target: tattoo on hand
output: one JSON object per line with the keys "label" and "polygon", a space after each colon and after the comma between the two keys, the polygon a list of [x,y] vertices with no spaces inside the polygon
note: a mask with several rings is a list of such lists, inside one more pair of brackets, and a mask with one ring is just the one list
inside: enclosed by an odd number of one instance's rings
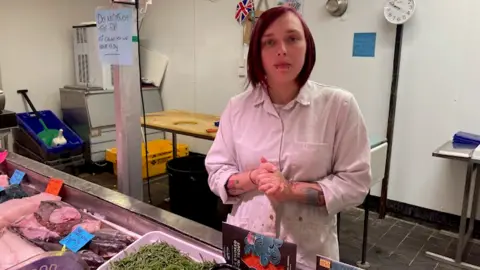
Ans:
{"label": "tattoo on hand", "polygon": [[232,196],[240,195],[241,194],[245,192],[245,189],[238,187],[239,183],[239,180],[237,180],[231,179],[227,181],[226,188],[228,194]]}

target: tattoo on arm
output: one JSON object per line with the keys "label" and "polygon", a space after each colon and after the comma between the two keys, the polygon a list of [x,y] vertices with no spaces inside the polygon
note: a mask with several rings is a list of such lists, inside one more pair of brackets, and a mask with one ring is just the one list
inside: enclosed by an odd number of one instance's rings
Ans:
{"label": "tattoo on arm", "polygon": [[324,205],[323,194],[318,190],[311,188],[306,188],[305,191],[305,203],[308,204],[313,205],[320,206]]}
{"label": "tattoo on arm", "polygon": [[298,199],[300,201],[303,203],[316,206],[323,206],[325,205],[325,201],[323,193],[320,188],[315,185],[317,184],[311,183],[297,182],[299,183],[293,183],[292,186],[292,190]]}

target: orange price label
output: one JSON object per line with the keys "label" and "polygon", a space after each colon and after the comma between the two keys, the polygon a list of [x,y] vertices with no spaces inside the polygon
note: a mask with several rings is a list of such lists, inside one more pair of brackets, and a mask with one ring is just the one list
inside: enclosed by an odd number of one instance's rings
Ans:
{"label": "orange price label", "polygon": [[331,262],[324,259],[320,259],[319,264],[322,267],[326,267],[324,268],[330,269],[331,267]]}
{"label": "orange price label", "polygon": [[61,189],[63,185],[63,180],[59,179],[57,179],[51,178],[48,184],[45,192],[50,194],[58,196]]}

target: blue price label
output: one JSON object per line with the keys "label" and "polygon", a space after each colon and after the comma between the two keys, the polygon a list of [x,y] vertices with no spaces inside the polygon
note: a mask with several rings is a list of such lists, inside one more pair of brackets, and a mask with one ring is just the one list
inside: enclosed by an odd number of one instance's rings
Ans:
{"label": "blue price label", "polygon": [[25,175],[25,173],[19,170],[15,170],[15,171],[11,177],[10,179],[10,183],[11,185],[15,184],[19,185],[22,181]]}
{"label": "blue price label", "polygon": [[95,237],[91,234],[86,231],[81,227],[79,226],[72,232],[60,241],[60,244],[65,245],[67,248],[76,253],[77,252]]}
{"label": "blue price label", "polygon": [[3,186],[2,188],[0,185],[0,192],[5,190]]}

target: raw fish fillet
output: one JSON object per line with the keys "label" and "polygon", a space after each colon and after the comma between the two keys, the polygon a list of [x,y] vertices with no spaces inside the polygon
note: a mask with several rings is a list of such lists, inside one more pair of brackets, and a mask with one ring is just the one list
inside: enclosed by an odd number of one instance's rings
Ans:
{"label": "raw fish fillet", "polygon": [[50,230],[44,226],[39,223],[33,213],[29,215],[25,216],[18,220],[10,226],[10,230],[11,230],[26,239],[33,242],[35,241],[56,242],[60,241],[60,235],[55,232]]}
{"label": "raw fish fillet", "polygon": [[41,249],[32,245],[18,236],[13,233],[5,229],[0,231],[0,270],[4,270],[32,257],[43,253],[44,251]]}
{"label": "raw fish fillet", "polygon": [[40,204],[38,210],[34,214],[39,224],[45,227],[49,230],[56,233],[62,237],[66,236],[75,228],[80,225],[86,230],[93,233],[99,230],[102,222],[93,219],[86,215],[79,212],[78,210],[67,203],[60,201],[45,201]]}
{"label": "raw fish fillet", "polygon": [[118,242],[113,240],[107,240],[95,239],[95,238],[90,242],[89,247],[89,249],[103,258],[107,260],[111,258],[121,251],[125,249],[128,245],[122,242]]}
{"label": "raw fish fillet", "polygon": [[105,228],[98,231],[94,233],[96,239],[111,241],[123,242],[124,243],[128,245],[132,244],[136,239],[132,237],[122,233],[118,230]]}
{"label": "raw fish fillet", "polygon": [[37,210],[39,206],[42,201],[60,201],[62,198],[46,193],[41,193],[30,197],[19,199],[13,199],[6,202],[0,204],[0,229],[7,227],[18,219],[29,214],[33,214]]}
{"label": "raw fish fillet", "polygon": [[83,250],[79,252],[79,254],[84,261],[86,262],[90,269],[96,269],[104,263],[105,263],[105,260],[101,257],[93,252],[89,250]]}
{"label": "raw fish fillet", "polygon": [[101,229],[101,225],[102,225],[101,221],[97,220],[85,220],[85,221],[73,227],[72,230],[73,231],[78,227],[80,226],[81,227],[88,232],[93,234]]}
{"label": "raw fish fillet", "polygon": [[99,255],[105,259],[109,259],[114,256],[118,253],[123,250],[129,245],[134,242],[133,238],[113,229],[103,229],[98,231],[94,234],[95,238],[91,241],[89,245],[89,249]]}

